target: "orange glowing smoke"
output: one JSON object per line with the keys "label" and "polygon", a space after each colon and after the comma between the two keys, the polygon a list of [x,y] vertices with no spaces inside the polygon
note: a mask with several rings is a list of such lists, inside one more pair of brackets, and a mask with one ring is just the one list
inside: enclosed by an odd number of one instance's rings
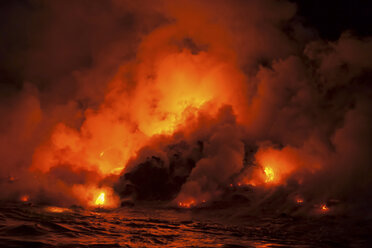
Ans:
{"label": "orange glowing smoke", "polygon": [[[118,174],[125,166],[128,161],[152,136],[160,134],[171,134],[175,131],[190,118],[196,115],[201,108],[213,115],[222,105],[227,104],[233,105],[236,112],[240,109],[237,92],[244,92],[243,81],[244,77],[228,64],[204,53],[194,55],[187,51],[180,53],[172,53],[155,61],[155,68],[146,64],[139,64],[136,88],[130,95],[121,89],[127,82],[123,81],[123,72],[119,71],[117,76],[110,85],[105,101],[100,107],[98,111],[88,110],[85,113],[86,120],[78,131],[61,123],[56,126],[49,142],[45,145],[38,148],[33,158],[33,169],[40,170],[46,172],[51,168],[59,164],[73,164],[75,168],[96,169],[105,176],[112,173]],[[148,77],[153,74],[157,77]]]}
{"label": "orange glowing smoke", "polygon": [[[72,192],[81,204],[91,206],[103,204],[96,204],[96,196],[100,178],[120,174],[130,159],[136,156],[138,151],[149,143],[154,136],[163,135],[171,135],[181,128],[187,133],[187,122],[198,117],[198,113],[202,111],[213,116],[221,106],[230,105],[240,122],[246,114],[243,110],[247,104],[247,78],[238,65],[237,57],[232,48],[230,30],[224,26],[210,21],[215,14],[213,11],[194,11],[195,7],[199,8],[203,5],[190,2],[187,8],[171,3],[167,7],[176,21],[155,29],[144,38],[138,47],[137,56],[133,61],[127,61],[118,67],[118,71],[107,85],[104,100],[100,106],[94,109],[86,109],[83,114],[84,123],[78,128],[73,128],[64,123],[60,123],[55,126],[49,140],[37,148],[33,156],[32,169],[47,174],[54,166],[71,165],[73,172],[86,171],[94,171],[99,175],[83,185],[72,185]],[[191,37],[197,46],[207,45],[208,49],[201,49],[197,52],[186,46],[180,46],[186,37]],[[112,195],[106,192],[104,205],[108,206],[117,200],[111,201]]]}
{"label": "orange glowing smoke", "polygon": [[97,207],[114,208],[119,206],[120,202],[119,198],[114,192],[112,188],[108,187],[97,187],[94,185],[74,185],[73,188],[73,193],[76,198],[80,200],[79,204],[86,207],[93,208]]}
{"label": "orange glowing smoke", "polygon": [[271,148],[263,148],[258,151],[255,156],[257,161],[263,168],[264,173],[264,177],[262,178],[265,183],[274,184],[278,184],[282,183],[285,179],[294,169],[297,165],[296,162],[286,150],[278,150]]}
{"label": "orange glowing smoke", "polygon": [[299,204],[301,204],[305,201],[301,198],[296,198],[296,202]]}
{"label": "orange glowing smoke", "polygon": [[[290,147],[286,147],[280,150],[270,147],[261,147],[255,155],[256,162],[258,166],[254,168],[253,172],[240,179],[240,183],[247,185],[257,186],[260,185],[276,185],[280,184],[285,183],[286,179],[295,171],[299,168],[306,168],[310,170],[314,170],[319,168],[319,164],[306,154],[301,153],[301,151],[295,148]],[[300,183],[300,178],[298,180]]]}
{"label": "orange glowing smoke", "polygon": [[[186,50],[181,52],[171,53],[160,57],[155,63],[155,70],[144,65],[140,66],[142,74],[138,75],[139,79],[136,93],[131,104],[135,110],[132,114],[137,121],[139,130],[148,136],[152,136],[158,134],[171,134],[191,116],[197,113],[199,109],[208,106],[209,110],[216,110],[223,104],[231,104],[238,108],[237,98],[236,93],[242,84],[243,77],[228,64],[207,53],[193,54]],[[158,76],[149,79],[148,74],[154,74]]]}
{"label": "orange glowing smoke", "polygon": [[[176,21],[170,24],[162,26],[145,36],[139,45],[136,58],[121,65],[108,84],[102,104],[95,109],[86,109],[83,114],[84,121],[78,129],[61,122],[55,126],[49,140],[37,148],[33,156],[32,169],[46,174],[55,167],[63,165],[71,165],[73,172],[94,171],[99,175],[83,185],[74,185],[71,190],[80,203],[87,206],[102,205],[96,203],[98,186],[101,179],[107,176],[118,175],[125,167],[130,159],[136,157],[139,150],[150,143],[154,136],[171,135],[181,129],[186,133],[191,129],[187,124],[190,120],[198,118],[200,112],[214,116],[223,105],[230,105],[238,122],[245,121],[248,102],[248,90],[247,77],[241,69],[232,45],[232,39],[229,28],[213,22],[215,13],[211,11],[194,12],[193,3],[188,4],[188,9],[172,3],[169,7]],[[186,37],[190,37],[197,46],[209,47],[196,52],[186,46],[180,46]],[[111,201],[112,195],[106,192],[104,205],[108,206],[117,201]],[[275,175],[273,182],[277,180],[277,171],[273,168]]]}
{"label": "orange glowing smoke", "polygon": [[[34,152],[32,169],[45,173],[54,167],[62,165],[71,165],[74,171],[85,170],[97,172],[102,178],[113,174],[118,175],[123,170],[130,159],[136,156],[138,150],[148,144],[153,136],[162,134],[170,135],[179,129],[188,130],[186,123],[197,117],[200,110],[211,115],[217,114],[218,109],[225,104],[231,105],[238,118],[243,99],[242,95],[246,92],[243,73],[239,72],[233,65],[211,54],[204,52],[193,54],[186,49],[182,51],[172,51],[138,64],[134,70],[136,85],[128,92],[125,73],[129,70],[127,65],[122,67],[109,85],[105,100],[97,111],[89,109],[84,112],[85,120],[80,129],[74,129],[62,123],[56,125],[50,139]],[[85,194],[76,194],[80,200],[84,199],[89,202]],[[99,178],[96,183],[92,180],[91,184],[98,184]]]}

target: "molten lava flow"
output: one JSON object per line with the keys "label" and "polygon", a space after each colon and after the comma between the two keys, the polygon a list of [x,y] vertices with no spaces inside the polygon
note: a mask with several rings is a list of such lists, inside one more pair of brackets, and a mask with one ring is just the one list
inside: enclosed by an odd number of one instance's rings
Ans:
{"label": "molten lava flow", "polygon": [[274,170],[270,167],[265,167],[264,170],[266,177],[265,181],[266,183],[274,181],[275,175]]}
{"label": "molten lava flow", "polygon": [[95,204],[100,206],[104,205],[105,201],[105,193],[102,192],[97,198],[95,202]]}

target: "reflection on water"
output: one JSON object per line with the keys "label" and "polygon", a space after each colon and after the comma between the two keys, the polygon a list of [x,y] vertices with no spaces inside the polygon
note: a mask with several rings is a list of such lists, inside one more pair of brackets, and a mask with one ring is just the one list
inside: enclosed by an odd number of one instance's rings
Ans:
{"label": "reflection on water", "polygon": [[[245,220],[238,224],[223,224],[224,221],[220,221],[203,218],[189,210],[161,209],[122,209],[110,211],[91,211],[80,209],[68,209],[53,207],[46,207],[14,206],[1,206],[0,211],[0,247],[226,247],[323,247],[331,247],[320,245],[319,240],[310,235],[307,239],[297,234],[304,230],[303,223],[292,224],[294,220],[283,218],[279,219]],[[334,247],[344,247],[345,243],[341,246],[337,246],[337,242],[333,240]],[[311,224],[309,228],[319,228],[315,224]],[[305,225],[308,229],[310,225]]]}

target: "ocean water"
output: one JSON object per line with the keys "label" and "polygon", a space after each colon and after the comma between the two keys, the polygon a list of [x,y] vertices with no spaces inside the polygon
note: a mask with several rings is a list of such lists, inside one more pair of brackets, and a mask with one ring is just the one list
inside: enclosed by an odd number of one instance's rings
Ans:
{"label": "ocean water", "polygon": [[27,204],[2,204],[0,210],[0,247],[122,247],[242,247],[368,247],[368,240],[371,233],[370,225],[363,222],[354,223],[348,220],[332,217],[310,218],[296,218],[288,216],[264,217],[247,216],[242,215],[237,218],[228,218],[238,209],[224,210],[223,212],[212,209],[194,210],[185,210],[165,208],[143,207],[124,208],[111,210],[98,209],[90,210],[79,208],[65,208],[25,205]]}

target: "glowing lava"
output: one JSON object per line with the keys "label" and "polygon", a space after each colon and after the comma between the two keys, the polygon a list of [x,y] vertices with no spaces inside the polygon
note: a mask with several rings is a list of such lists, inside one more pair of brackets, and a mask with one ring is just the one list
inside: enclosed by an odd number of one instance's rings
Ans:
{"label": "glowing lava", "polygon": [[191,201],[184,202],[180,202],[179,201],[178,206],[184,208],[189,208],[195,206],[195,202],[196,204],[195,200],[189,200]]}
{"label": "glowing lava", "polygon": [[102,192],[97,198],[95,202],[95,204],[100,206],[104,204],[105,200],[105,193]]}
{"label": "glowing lava", "polygon": [[297,198],[296,201],[298,204],[301,204],[305,201],[301,198]]}
{"label": "glowing lava", "polygon": [[324,205],[321,205],[321,211],[326,212],[329,210],[329,209],[326,204],[322,204]]}
{"label": "glowing lava", "polygon": [[53,206],[48,206],[50,207],[45,207],[45,210],[49,212],[56,213],[71,212],[71,210],[66,208],[64,208]]}
{"label": "glowing lava", "polygon": [[24,195],[20,197],[20,200],[23,202],[28,202],[29,200],[29,196],[28,195]]}
{"label": "glowing lava", "polygon": [[274,171],[273,169],[269,167],[265,167],[264,170],[266,177],[265,182],[270,182],[274,181],[275,175]]}

